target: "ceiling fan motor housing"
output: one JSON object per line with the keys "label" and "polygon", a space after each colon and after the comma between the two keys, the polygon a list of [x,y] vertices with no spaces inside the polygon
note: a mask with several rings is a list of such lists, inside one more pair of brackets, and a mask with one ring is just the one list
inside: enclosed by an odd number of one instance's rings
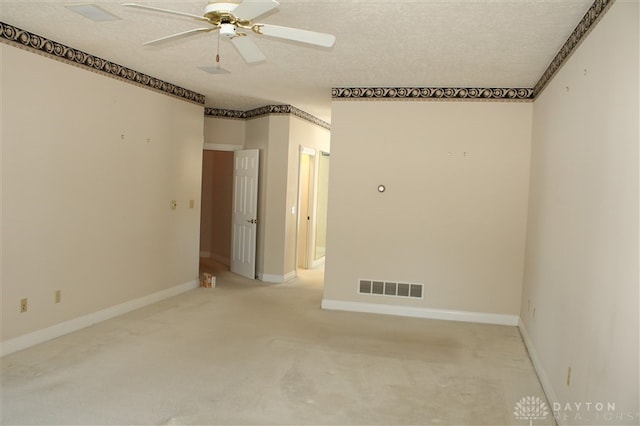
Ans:
{"label": "ceiling fan motor housing", "polygon": [[238,5],[238,3],[234,3],[221,1],[210,1],[205,8],[205,17],[209,13],[214,12],[212,13],[228,12],[226,13],[233,11]]}

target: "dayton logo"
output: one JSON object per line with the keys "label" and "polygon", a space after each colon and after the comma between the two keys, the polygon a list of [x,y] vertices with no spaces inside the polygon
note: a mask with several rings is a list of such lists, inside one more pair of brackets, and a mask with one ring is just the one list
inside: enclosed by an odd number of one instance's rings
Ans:
{"label": "dayton logo", "polygon": [[542,398],[531,396],[525,396],[514,406],[514,415],[517,420],[529,420],[529,425],[533,425],[533,420],[544,420],[549,414],[549,410],[546,402],[541,399]]}

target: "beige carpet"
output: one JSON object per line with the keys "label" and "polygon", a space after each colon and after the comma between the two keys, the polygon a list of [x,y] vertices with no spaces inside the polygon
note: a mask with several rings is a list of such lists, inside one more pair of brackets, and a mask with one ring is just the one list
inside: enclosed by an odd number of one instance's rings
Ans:
{"label": "beige carpet", "polygon": [[[417,424],[529,424],[529,420],[515,419],[514,406],[524,396],[544,397],[517,328],[320,310],[323,270],[301,271],[299,278],[286,284],[272,285],[249,281],[218,269],[216,289],[199,289],[9,356],[2,359],[2,424],[12,424],[199,424],[384,425]],[[534,420],[534,424],[555,424],[550,416],[545,420]]]}

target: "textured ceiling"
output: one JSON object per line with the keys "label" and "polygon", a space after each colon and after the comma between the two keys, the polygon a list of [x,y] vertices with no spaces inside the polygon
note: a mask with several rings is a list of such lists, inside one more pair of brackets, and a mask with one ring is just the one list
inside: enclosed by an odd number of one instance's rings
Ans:
{"label": "textured ceiling", "polygon": [[[337,41],[333,48],[321,48],[251,35],[267,57],[267,62],[246,65],[229,40],[221,40],[221,65],[231,73],[215,75],[202,71],[198,67],[215,65],[217,37],[214,32],[168,42],[160,47],[144,47],[144,42],[203,25],[188,18],[144,11],[121,6],[125,1],[96,1],[90,2],[123,19],[114,21],[94,22],[69,10],[65,5],[86,4],[91,1],[63,1],[0,0],[0,21],[13,25],[89,53],[205,95],[207,107],[246,110],[270,104],[290,104],[330,122],[331,87],[368,86],[491,87],[533,87],[590,6],[593,0],[423,0],[403,1],[355,0],[280,0],[279,8],[255,21],[335,34]],[[201,15],[206,1],[159,1],[133,0],[137,3]]]}

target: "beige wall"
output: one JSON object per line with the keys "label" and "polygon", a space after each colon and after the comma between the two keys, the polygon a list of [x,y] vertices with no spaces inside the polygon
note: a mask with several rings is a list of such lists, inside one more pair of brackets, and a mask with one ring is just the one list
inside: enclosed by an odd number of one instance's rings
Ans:
{"label": "beige wall", "polygon": [[[324,300],[407,306],[411,307],[510,315],[519,314],[525,239],[532,104],[507,102],[333,101],[326,272]],[[358,279],[374,279],[425,284],[424,300],[356,294]],[[386,193],[377,192],[378,184],[386,184]]]}
{"label": "beige wall", "polygon": [[[637,1],[617,1],[535,102],[527,249],[521,317],[530,340],[530,348],[549,398],[563,402],[613,402],[622,419],[615,424],[638,424],[639,397],[638,302],[639,295],[638,242],[639,78],[639,9]],[[582,410],[580,420],[571,412],[559,422],[578,424],[606,424],[594,417],[595,413]],[[572,369],[571,385],[567,386],[568,367]]]}
{"label": "beige wall", "polygon": [[[182,284],[197,280],[203,117],[203,107],[110,78],[1,43],[3,116],[2,139],[2,339],[6,340]],[[29,311],[21,314],[19,307],[20,298],[29,298]],[[54,304],[55,290],[62,290],[62,303]],[[177,200],[177,210],[170,210],[170,200]],[[194,209],[188,209],[189,200],[195,200]]]}
{"label": "beige wall", "polygon": [[261,279],[279,281],[279,277],[284,277],[285,271],[285,255],[287,236],[286,225],[288,217],[287,185],[289,161],[288,155],[289,139],[289,123],[290,117],[286,115],[272,115],[268,116],[269,124],[269,136],[266,154],[266,171],[267,185],[264,193],[259,194],[265,198],[265,221],[261,223],[265,234],[264,268],[261,272]]}
{"label": "beige wall", "polygon": [[235,145],[240,146],[244,145],[245,133],[245,120],[214,117],[205,117],[204,122],[204,140],[205,144]]}
{"label": "beige wall", "polygon": [[[316,202],[317,211],[316,220],[316,231],[314,236],[314,260],[324,259],[326,251],[326,228],[328,197],[328,186],[330,170],[330,156],[319,154],[317,164],[317,173]],[[328,154],[325,150],[324,152]]]}
{"label": "beige wall", "polygon": [[[4,267],[4,210],[4,190],[4,174],[3,170],[4,158],[4,98],[5,100],[4,91],[4,50],[0,50],[0,66],[2,82],[0,85],[0,129],[2,129],[0,132],[0,294],[4,300]],[[2,328],[2,334],[0,337],[0,341],[4,341],[4,328],[3,326],[5,318],[4,313],[5,309],[2,303],[0,301],[0,328]],[[0,352],[1,357],[4,350]]]}

